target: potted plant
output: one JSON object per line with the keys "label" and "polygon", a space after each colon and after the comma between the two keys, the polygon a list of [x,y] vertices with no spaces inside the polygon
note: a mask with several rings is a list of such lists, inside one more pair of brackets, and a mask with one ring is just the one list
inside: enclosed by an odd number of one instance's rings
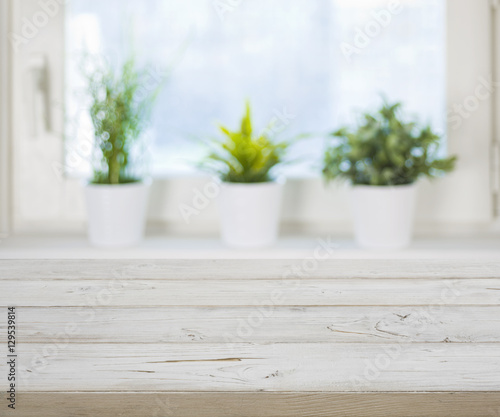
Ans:
{"label": "potted plant", "polygon": [[384,103],[381,109],[374,114],[364,114],[362,121],[354,131],[343,128],[331,134],[337,140],[326,152],[324,163],[323,174],[326,180],[341,179],[348,179],[353,186],[352,195],[354,221],[356,241],[360,246],[370,248],[401,248],[407,246],[411,241],[416,188],[415,183],[421,177],[435,178],[453,170],[455,165],[456,157],[439,158],[439,136],[428,126],[421,128],[414,122],[404,122],[401,116],[401,103],[392,104]]}
{"label": "potted plant", "polygon": [[150,117],[152,105],[159,89],[144,88],[148,71],[137,69],[133,58],[129,58],[118,71],[113,70],[109,64],[97,61],[87,62],[85,75],[90,102],[89,109],[95,137],[93,156],[93,178],[85,187],[85,192],[88,215],[88,233],[90,242],[95,246],[106,247],[120,247],[134,245],[141,241],[144,233],[147,204],[150,181],[141,177],[133,163],[139,152],[139,143],[143,132]]}
{"label": "potted plant", "polygon": [[241,127],[239,131],[231,131],[223,126],[219,127],[226,139],[212,143],[213,150],[203,161],[202,166],[214,173],[219,177],[222,183],[219,195],[219,208],[221,224],[221,236],[224,243],[229,246],[236,247],[264,247],[272,244],[277,240],[281,207],[282,193],[284,181],[277,180],[273,174],[277,166],[282,163],[289,144],[285,142],[275,142],[264,133],[255,135],[252,126],[250,105],[247,101],[245,114],[241,122]]}

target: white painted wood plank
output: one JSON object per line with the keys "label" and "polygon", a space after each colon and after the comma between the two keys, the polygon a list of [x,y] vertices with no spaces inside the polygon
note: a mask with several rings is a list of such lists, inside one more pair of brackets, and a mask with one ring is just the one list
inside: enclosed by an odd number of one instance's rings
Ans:
{"label": "white painted wood plank", "polygon": [[315,261],[315,254],[313,249],[309,258],[296,260],[250,260],[246,259],[234,260],[0,260],[0,280],[5,279],[27,280],[36,279],[48,280],[53,279],[129,279],[174,280],[229,279],[252,280],[281,279],[285,277],[308,279],[313,278],[343,279],[352,278],[500,278],[500,261],[450,260],[429,259],[395,260],[372,259],[358,260],[335,259],[335,251],[326,259]]}
{"label": "white painted wood plank", "polygon": [[[71,343],[222,343],[228,342],[279,343],[321,342],[342,343],[411,343],[420,342],[473,343],[500,342],[500,307],[471,306],[467,307],[375,307],[279,307],[268,309],[253,307],[220,307],[192,308],[181,307],[119,308],[97,308],[91,309],[69,308],[20,308],[17,312],[17,321],[20,331],[18,338],[20,343],[42,343],[67,340]],[[0,335],[5,329],[5,323],[0,323]]]}
{"label": "white painted wood plank", "polygon": [[292,392],[288,393],[205,393],[195,392],[173,393],[150,392],[130,393],[111,393],[103,392],[93,393],[51,392],[35,393],[31,392],[18,394],[19,403],[22,408],[22,417],[57,417],[80,416],[105,417],[113,416],[128,417],[146,416],[151,417],[173,416],[178,417],[330,417],[334,416],[351,417],[440,417],[461,417],[484,416],[495,417],[500,414],[500,393],[490,392],[458,393],[449,392],[435,393],[327,393],[323,392],[309,393]]}
{"label": "white painted wood plank", "polygon": [[[498,344],[395,344],[391,345],[305,343],[264,345],[242,344],[211,344],[125,345],[107,344],[71,344],[53,345],[21,344],[18,349],[19,373],[21,391],[274,391],[317,391],[338,392],[367,391],[373,392],[454,391],[500,391],[500,350]],[[4,360],[0,364],[0,374],[5,374],[6,364]]]}
{"label": "white painted wood plank", "polygon": [[104,279],[79,281],[57,280],[44,281],[40,280],[19,282],[14,280],[0,280],[0,306],[14,305],[21,306],[207,306],[277,305],[296,306],[371,305],[408,305],[455,304],[500,305],[500,279],[471,279],[451,280],[421,279],[417,280],[399,279],[354,279],[282,281],[272,280],[209,280],[196,281],[118,280]]}

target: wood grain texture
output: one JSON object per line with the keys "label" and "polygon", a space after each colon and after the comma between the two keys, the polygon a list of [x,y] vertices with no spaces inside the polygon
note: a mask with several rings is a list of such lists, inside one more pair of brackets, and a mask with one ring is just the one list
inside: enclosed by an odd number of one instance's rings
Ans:
{"label": "wood grain texture", "polygon": [[[19,390],[17,416],[33,417],[99,416],[251,417],[358,416],[407,416],[500,417],[500,262],[345,260],[312,261],[233,260],[201,261],[81,260],[77,261],[0,261],[0,306],[17,305]],[[6,362],[0,361],[0,390],[4,390]],[[0,320],[0,340],[6,332],[5,321]]]}
{"label": "wood grain texture", "polygon": [[[97,307],[92,309],[55,307],[51,308],[23,308],[18,311],[18,325],[21,330],[19,343],[42,343],[64,338],[73,343],[165,343],[225,343],[229,342],[278,343],[322,342],[339,343],[420,343],[424,342],[463,343],[500,343],[500,307],[471,306],[467,308],[461,306],[425,307],[384,307],[380,306],[350,307],[288,307],[260,308],[255,307],[162,307],[132,308],[128,307],[110,308]],[[6,328],[3,322],[0,326],[0,332]]]}
{"label": "wood grain texture", "polygon": [[[311,258],[302,260],[87,260],[0,260],[0,280],[5,279],[26,280],[39,279],[44,281],[53,280],[109,279],[184,280],[222,280],[226,279],[249,280],[257,280],[280,279],[300,274],[301,278],[330,279],[363,278],[375,279],[386,278],[500,278],[500,261],[444,260],[433,259],[419,260],[366,260],[320,259],[316,262],[311,260],[315,255],[315,248],[311,248]],[[324,257],[326,252],[320,252],[319,256]],[[335,251],[329,257],[335,259]]]}
{"label": "wood grain texture", "polygon": [[460,393],[447,392],[439,393],[307,393],[296,392],[282,393],[162,393],[158,392],[121,394],[117,393],[39,393],[27,392],[19,395],[19,407],[14,414],[19,417],[82,417],[86,416],[97,417],[119,416],[124,417],[273,417],[332,417],[336,416],[349,417],[500,417],[500,393],[494,392]]}
{"label": "wood grain texture", "polygon": [[422,305],[440,305],[444,304],[465,305],[500,305],[500,278],[494,279],[376,279],[299,280],[291,282],[283,282],[279,280],[260,280],[256,282],[249,280],[168,280],[164,281],[146,280],[74,280],[26,281],[4,280],[0,281],[0,306],[13,305],[24,306],[224,306],[282,305],[291,306]]}
{"label": "wood grain texture", "polygon": [[[311,343],[258,345],[252,344],[140,344],[70,344],[60,341],[56,343],[19,345],[18,352],[20,385],[23,391],[289,391],[318,391],[339,392],[362,391],[381,392],[390,391],[403,392],[426,391],[500,391],[500,350],[497,344],[392,344],[388,345]],[[6,364],[0,363],[0,375],[6,372]]]}

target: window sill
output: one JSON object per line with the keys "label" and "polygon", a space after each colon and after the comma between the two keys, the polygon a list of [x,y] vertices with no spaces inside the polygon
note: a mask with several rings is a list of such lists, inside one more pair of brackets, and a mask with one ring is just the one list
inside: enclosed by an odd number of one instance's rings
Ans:
{"label": "window sill", "polygon": [[[0,259],[301,259],[312,257],[315,249],[319,245],[317,237],[283,237],[274,247],[258,250],[239,250],[227,248],[216,238],[180,238],[160,236],[148,237],[139,247],[119,249],[102,249],[91,247],[84,236],[66,236],[52,237],[30,236],[13,236],[0,242]],[[471,238],[419,238],[407,249],[396,251],[370,251],[357,248],[351,239],[333,239],[329,242],[334,249],[332,259],[443,259],[500,260],[500,237],[487,236]]]}

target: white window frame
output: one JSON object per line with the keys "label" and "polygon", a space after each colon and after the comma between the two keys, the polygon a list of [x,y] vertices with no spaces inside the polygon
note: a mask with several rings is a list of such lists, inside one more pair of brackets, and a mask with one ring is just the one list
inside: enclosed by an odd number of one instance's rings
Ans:
{"label": "white window frame", "polygon": [[[61,7],[28,43],[11,52],[9,83],[12,87],[11,136],[2,130],[2,151],[7,150],[12,164],[6,169],[2,161],[2,181],[0,187],[2,199],[9,186],[12,191],[10,227],[15,233],[83,232],[85,225],[85,210],[80,181],[67,176],[59,177],[53,167],[64,163],[64,4],[66,0],[54,0]],[[448,137],[448,152],[460,156],[457,171],[435,182],[422,181],[419,185],[419,199],[417,213],[417,234],[441,234],[490,231],[494,226],[492,187],[493,179],[491,162],[493,135],[495,128],[493,114],[496,92],[480,100],[478,108],[468,116],[462,119],[460,128],[453,129],[450,122]],[[463,105],[470,97],[474,97],[481,79],[488,79],[492,74],[492,12],[490,0],[447,0],[447,108],[452,109],[454,105]],[[322,178],[290,179],[286,187],[283,221],[285,231],[309,233],[329,233],[348,234],[351,228],[348,188],[339,184],[325,189]],[[217,230],[216,206],[212,203],[187,223],[181,218],[179,204],[191,204],[197,188],[201,190],[210,179],[203,177],[175,177],[154,180],[149,213],[149,224],[157,230],[192,235],[212,234]],[[50,94],[53,131],[34,138],[29,133],[25,101],[27,90],[26,73],[31,58],[35,53],[47,56],[50,73]],[[30,20],[41,10],[41,0],[1,0],[10,8],[0,10],[1,15],[7,12],[13,33],[21,34],[23,22]],[[12,137],[12,145],[9,150],[7,136]],[[5,210],[3,203],[0,212]]]}
{"label": "white window frame", "polygon": [[10,17],[11,7],[10,1],[0,2],[0,239],[7,236],[10,231],[11,221],[10,215],[11,211],[10,203],[11,199],[10,189],[11,190],[10,148],[11,96],[10,76],[11,74],[11,48],[9,47],[8,34],[10,30],[11,21]]}

